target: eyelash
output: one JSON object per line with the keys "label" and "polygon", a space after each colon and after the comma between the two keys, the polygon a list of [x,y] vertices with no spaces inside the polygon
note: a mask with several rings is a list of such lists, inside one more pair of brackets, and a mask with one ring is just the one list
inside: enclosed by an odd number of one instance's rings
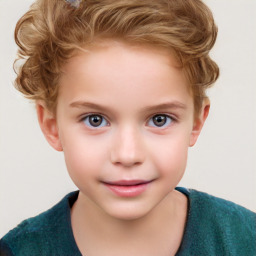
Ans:
{"label": "eyelash", "polygon": [[[96,113],[92,113],[88,114],[82,117],[80,121],[84,123],[85,125],[91,129],[98,129],[106,126],[110,126],[110,124],[107,120],[107,118],[105,118],[102,114]],[[90,121],[89,119],[94,117],[98,117],[102,118],[100,119],[104,121],[105,125],[101,127],[102,121],[99,126],[94,126],[89,123]],[[88,122],[87,124],[85,123]]]}
{"label": "eyelash", "polygon": [[[99,129],[108,126],[110,126],[110,122],[102,114],[98,113],[91,113],[84,116],[80,119],[80,122],[82,122],[88,127],[91,129]],[[161,113],[157,113],[159,114],[155,114],[149,118],[146,124],[151,127],[156,128],[162,129],[167,127],[171,125],[176,122],[177,122],[177,118],[174,117],[170,115]],[[157,117],[163,117],[169,121],[164,120],[166,121],[165,122],[162,126],[159,126],[155,124],[153,119]],[[92,117],[99,117],[101,118],[100,123],[98,126],[93,126],[90,122],[90,118],[94,118]],[[150,123],[151,122],[154,124],[149,125]],[[104,123],[102,127],[102,122],[104,122]],[[166,122],[168,122],[168,123],[166,126]]]}
{"label": "eyelash", "polygon": [[[170,115],[161,113],[157,113],[159,114],[153,114],[155,115],[151,116],[147,122],[148,125],[150,122],[154,123],[153,125],[149,125],[149,126],[154,128],[163,129],[170,126],[173,123],[177,122],[177,119]],[[161,126],[156,125],[154,122],[154,118],[156,118],[157,117],[163,117],[165,118],[165,123]],[[166,121],[167,118],[168,121]]]}

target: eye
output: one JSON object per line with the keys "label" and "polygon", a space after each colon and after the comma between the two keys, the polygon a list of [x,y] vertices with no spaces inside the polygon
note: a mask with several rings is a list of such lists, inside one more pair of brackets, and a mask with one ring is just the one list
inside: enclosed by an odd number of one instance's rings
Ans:
{"label": "eye", "polygon": [[161,128],[166,127],[171,124],[171,123],[173,120],[174,119],[169,116],[164,114],[159,114],[154,116],[149,120],[148,125],[152,127],[157,127]]}
{"label": "eye", "polygon": [[106,119],[102,116],[98,114],[93,114],[89,115],[83,118],[83,122],[86,123],[84,124],[90,128],[100,128],[106,126],[108,126],[109,125]]}

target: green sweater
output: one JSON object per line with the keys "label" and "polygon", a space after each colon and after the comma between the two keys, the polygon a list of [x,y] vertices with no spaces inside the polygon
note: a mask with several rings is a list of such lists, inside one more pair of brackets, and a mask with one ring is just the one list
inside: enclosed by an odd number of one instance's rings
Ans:
{"label": "green sweater", "polygon": [[[195,190],[182,188],[175,188],[186,195],[189,199],[188,216],[182,243],[176,255],[180,256],[184,255],[188,256],[212,256],[216,255],[221,256],[227,255],[238,256],[256,256],[256,214],[244,208],[233,203]],[[62,199],[57,205],[45,212],[33,218],[28,219],[24,221],[0,240],[0,255],[39,256],[82,256],[77,246],[72,232],[70,210],[77,198],[79,192],[77,191],[69,194]]]}

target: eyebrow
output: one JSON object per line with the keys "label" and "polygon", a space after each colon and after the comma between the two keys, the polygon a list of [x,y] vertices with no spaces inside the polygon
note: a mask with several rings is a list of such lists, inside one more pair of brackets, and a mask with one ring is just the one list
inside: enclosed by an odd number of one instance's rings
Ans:
{"label": "eyebrow", "polygon": [[109,109],[107,106],[96,104],[91,102],[81,101],[74,101],[76,102],[72,102],[69,106],[73,108],[91,108],[96,109],[100,111],[106,110],[110,110]]}
{"label": "eyebrow", "polygon": [[[187,109],[187,105],[184,104],[178,101],[171,101],[173,102],[169,102],[161,103],[156,105],[145,107],[143,108],[141,112],[148,112],[159,111],[163,111],[167,109],[179,109],[183,110]],[[74,101],[76,102],[72,102],[69,106],[73,108],[90,108],[95,109],[99,111],[111,111],[111,109],[109,107],[102,105],[90,102],[84,101]]]}
{"label": "eyebrow", "polygon": [[187,109],[187,106],[184,104],[178,101],[174,101],[172,102],[168,102],[162,103],[155,105],[147,107],[144,108],[143,111],[157,111],[157,110],[159,111],[167,109],[179,109],[183,110]]}

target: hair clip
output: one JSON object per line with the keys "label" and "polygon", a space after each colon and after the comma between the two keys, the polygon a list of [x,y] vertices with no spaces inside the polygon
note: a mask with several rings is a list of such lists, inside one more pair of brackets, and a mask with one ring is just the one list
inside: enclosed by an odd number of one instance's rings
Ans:
{"label": "hair clip", "polygon": [[83,0],[64,0],[71,5],[73,7],[78,8],[80,4]]}

